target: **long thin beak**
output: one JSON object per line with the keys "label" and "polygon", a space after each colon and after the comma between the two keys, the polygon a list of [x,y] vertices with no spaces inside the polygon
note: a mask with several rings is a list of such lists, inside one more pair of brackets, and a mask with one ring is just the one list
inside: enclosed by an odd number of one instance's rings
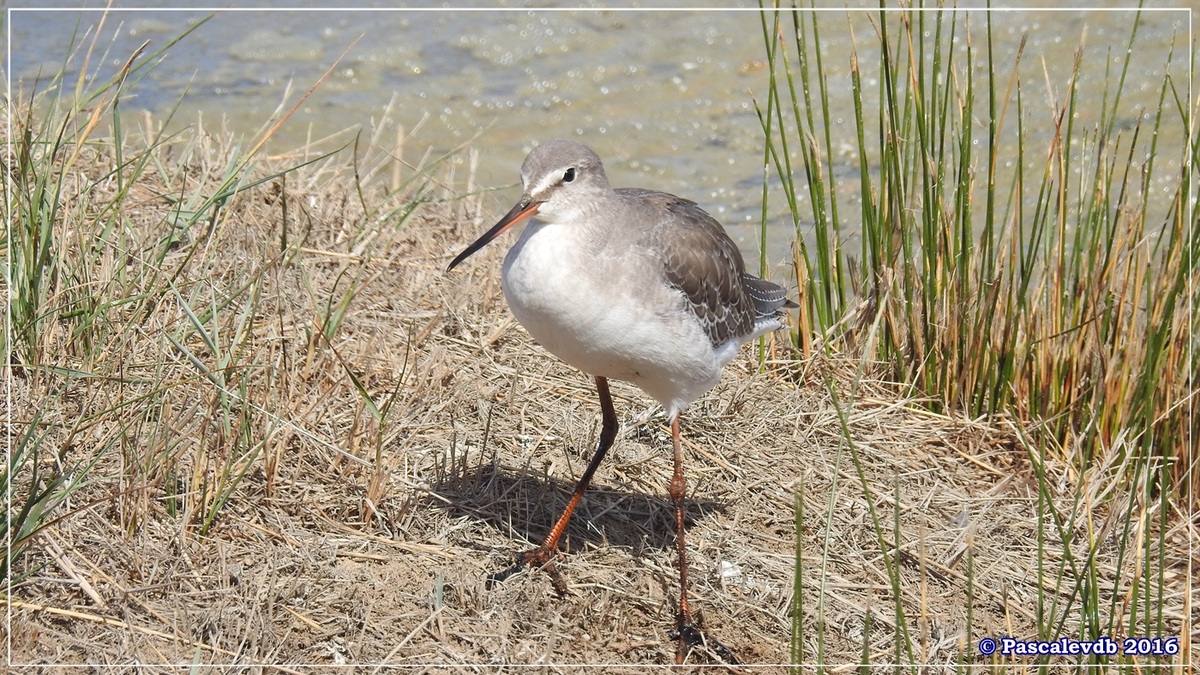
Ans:
{"label": "long thin beak", "polygon": [[447,272],[453,270],[456,266],[514,225],[531,216],[536,214],[542,202],[533,201],[530,196],[523,196],[519,202],[497,223],[463,251],[446,268]]}

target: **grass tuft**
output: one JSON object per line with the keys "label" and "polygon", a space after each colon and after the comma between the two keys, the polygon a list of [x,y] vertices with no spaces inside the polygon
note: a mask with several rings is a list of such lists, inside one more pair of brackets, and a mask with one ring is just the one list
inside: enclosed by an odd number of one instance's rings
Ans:
{"label": "grass tuft", "polygon": [[[783,183],[784,201],[797,232],[796,279],[802,302],[797,342],[806,357],[817,350],[849,355],[934,410],[1007,425],[1035,471],[1038,494],[1038,569],[1048,587],[1036,600],[1040,637],[1112,635],[1125,631],[1164,635],[1164,542],[1176,503],[1196,505],[1195,372],[1191,358],[1200,326],[1189,292],[1200,280],[1192,187],[1198,160],[1190,110],[1172,68],[1179,60],[1169,51],[1156,109],[1131,111],[1122,104],[1134,50],[1147,49],[1135,18],[1115,72],[1094,73],[1093,50],[1082,40],[1063,82],[1052,69],[1045,73],[1052,95],[1049,111],[1032,110],[1022,75],[1026,41],[1004,54],[993,37],[993,15],[948,10],[881,10],[869,20],[870,39],[856,37],[848,68],[854,131],[841,131],[856,156],[862,235],[853,238],[840,228],[833,133],[830,74],[839,70],[821,63],[819,12],[763,13],[763,35],[771,79],[767,99],[758,109],[770,160]],[[1115,544],[1120,573],[1114,591],[1100,550],[1114,545],[1091,519],[1096,510],[1120,512],[1126,526]],[[896,600],[896,663],[917,663],[900,600]],[[1078,89],[1084,76],[1104,84],[1099,109],[1083,111]],[[1045,140],[1029,131],[1033,117],[1049,113],[1053,130]],[[1051,459],[1069,466],[1077,480],[1065,484],[1046,467]],[[873,525],[882,551],[899,544],[876,517]],[[1161,138],[1188,139],[1181,147],[1160,147]],[[1088,533],[1085,550],[1071,549],[1081,531]],[[1051,565],[1047,550],[1066,552]]]}
{"label": "grass tuft", "polygon": [[[11,504],[2,525],[8,537],[2,571],[20,570],[17,581],[34,570],[17,564],[77,491],[90,484],[89,473],[98,465],[119,464],[121,477],[111,494],[119,530],[131,536],[163,513],[202,536],[218,525],[248,472],[279,469],[279,437],[289,435],[289,423],[276,414],[281,390],[278,343],[264,337],[264,317],[279,312],[279,284],[305,278],[294,260],[313,243],[307,235],[316,212],[288,213],[287,176],[319,173],[335,153],[301,149],[299,157],[270,165],[261,158],[264,145],[292,114],[286,111],[252,144],[210,136],[201,129],[167,133],[174,119],[136,121],[120,104],[172,46],[199,27],[199,22],[151,54],[139,47],[110,79],[101,80],[87,69],[101,32],[98,27],[86,49],[74,50],[57,74],[15,103],[4,194],[8,226],[3,235],[5,292],[11,300],[2,344],[8,376],[19,382],[10,405],[29,405],[30,416],[15,415],[8,462],[0,479]],[[427,166],[391,186],[391,198],[375,199],[375,229],[360,233],[362,254],[371,238],[388,242],[429,191]],[[322,297],[309,328],[308,358],[319,359],[338,337],[342,317],[368,280],[343,274],[349,280],[336,295],[308,286]],[[246,251],[244,226],[233,206],[264,189],[281,211],[279,236],[255,244],[253,256],[227,257],[223,250]],[[381,445],[392,398],[379,407],[349,367],[345,370],[364,397]],[[370,175],[390,171],[392,161],[373,155],[354,170]],[[83,60],[76,83],[65,80],[75,59]]]}

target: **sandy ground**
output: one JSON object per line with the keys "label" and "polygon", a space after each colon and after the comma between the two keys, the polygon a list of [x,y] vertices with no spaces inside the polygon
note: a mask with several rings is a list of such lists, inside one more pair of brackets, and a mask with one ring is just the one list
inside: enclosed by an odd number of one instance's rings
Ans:
{"label": "sandy ground", "polygon": [[[622,430],[567,533],[561,567],[571,593],[560,600],[545,573],[522,573],[488,590],[484,580],[546,534],[586,464],[598,432],[599,412],[591,382],[532,343],[505,308],[497,280],[505,239],[448,276],[444,264],[504,209],[422,193],[424,203],[406,218],[404,199],[369,193],[364,205],[337,180],[266,185],[233,199],[215,231],[170,251],[161,266],[179,271],[178,293],[149,304],[138,331],[113,331],[93,357],[72,356],[65,327],[63,363],[92,372],[125,373],[121,382],[13,370],[13,419],[17,426],[41,405],[49,441],[73,467],[98,456],[82,487],[20,562],[9,605],[11,662],[23,672],[55,672],[55,664],[91,663],[113,672],[154,672],[229,664],[251,672],[326,672],[333,666],[411,665],[418,672],[498,672],[510,664],[542,664],[551,672],[574,672],[580,664],[610,664],[609,673],[674,662],[672,630],[678,589],[669,498],[669,432],[653,403],[632,386],[613,383]],[[1049,534],[1039,577],[1037,480],[1029,458],[1006,425],[932,414],[866,375],[851,361],[794,358],[781,332],[763,369],[749,347],[716,388],[684,414],[692,604],[707,631],[758,672],[783,672],[791,654],[792,612],[799,610],[803,661],[846,673],[868,652],[872,662],[987,663],[974,646],[983,636],[1037,636],[1038,611],[1063,618],[1061,634],[1072,634],[1080,619],[1066,601],[1074,581],[1055,582],[1065,549]],[[1073,527],[1089,531],[1113,583],[1139,562],[1135,553],[1116,559],[1120,518],[1099,507]],[[165,204],[150,189],[127,225],[143,247],[158,239]],[[211,322],[221,354],[206,346],[181,306],[214,307],[214,298],[234,298]],[[1072,513],[1071,486],[1082,477],[1050,460],[1045,468],[1057,508]],[[220,387],[166,338],[169,334],[222,378]],[[317,337],[332,307],[345,309],[327,341]],[[1179,579],[1164,603],[1179,616],[1185,592]],[[149,263],[129,244],[127,270],[134,277]],[[829,382],[836,389],[854,447],[846,445]],[[721,664],[714,654],[698,648],[688,663]],[[254,309],[246,313],[246,278],[257,279]],[[1070,538],[1072,557],[1087,556],[1087,537]],[[797,575],[796,495],[803,505]],[[289,228],[288,255],[280,256],[283,223]],[[364,394],[385,409],[379,423]],[[243,478],[222,492],[222,475]],[[113,322],[134,320],[115,307]]]}

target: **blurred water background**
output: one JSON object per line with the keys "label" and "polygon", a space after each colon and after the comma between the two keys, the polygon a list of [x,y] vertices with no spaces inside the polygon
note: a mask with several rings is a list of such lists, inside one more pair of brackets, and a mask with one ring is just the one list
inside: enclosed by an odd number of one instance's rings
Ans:
{"label": "blurred water background", "polygon": [[[763,215],[764,139],[753,101],[766,102],[767,83],[762,18],[758,10],[445,9],[424,1],[403,9],[308,8],[285,10],[244,8],[83,10],[67,7],[11,8],[9,26],[11,92],[15,101],[41,85],[74,53],[67,76],[76,77],[94,35],[100,34],[87,66],[102,78],[114,73],[145,40],[149,53],[207,17],[205,24],[169,50],[123,106],[126,111],[146,110],[161,117],[179,105],[172,124],[229,128],[250,138],[270,121],[282,103],[288,108],[349,47],[348,54],[283,129],[270,148],[281,150],[349,129],[391,145],[403,137],[403,159],[416,163],[429,148],[438,153],[469,143],[478,153],[477,184],[505,188],[485,197],[499,216],[516,195],[519,165],[534,143],[569,137],[591,145],[603,158],[613,185],[653,187],[691,198],[722,220],[754,260],[756,232]],[[1063,97],[1077,48],[1085,46],[1079,110],[1098,108],[1118,74],[1136,12],[1116,6],[1097,9],[1080,4],[1078,8],[994,11],[991,15],[996,68],[1006,80],[1023,36],[1029,36],[1020,71],[1026,93],[1028,154],[1038,157],[1054,130],[1051,97]],[[857,39],[867,97],[878,100],[878,74],[872,70],[878,9],[820,10],[822,55],[832,88],[835,177],[844,170],[847,201],[856,199],[858,167],[850,102],[850,55]],[[1122,103],[1122,128],[1153,116],[1162,79],[1174,49],[1172,71],[1185,83],[1189,46],[1184,11],[1143,13]],[[782,199],[774,190],[767,211],[772,264],[789,258],[787,248],[795,234]],[[965,20],[955,47],[962,58],[969,42],[982,69],[987,12],[962,9]],[[857,219],[857,204],[849,203],[840,210],[852,231]]]}

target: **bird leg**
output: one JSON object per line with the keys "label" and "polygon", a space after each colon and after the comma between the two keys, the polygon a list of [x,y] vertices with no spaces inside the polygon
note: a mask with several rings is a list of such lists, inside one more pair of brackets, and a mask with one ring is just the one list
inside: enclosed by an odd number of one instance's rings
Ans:
{"label": "bird leg", "polygon": [[674,461],[674,472],[669,487],[669,492],[674,506],[676,530],[677,535],[676,540],[680,581],[679,607],[676,618],[676,629],[668,635],[677,640],[676,663],[682,664],[691,648],[697,645],[705,644],[728,663],[741,666],[741,661],[724,645],[712,638],[707,638],[703,632],[693,621],[687,600],[688,574],[685,539],[684,502],[686,495],[686,483],[682,468],[682,453],[680,435],[679,416],[675,415],[671,421]]}
{"label": "bird leg", "polygon": [[567,592],[566,584],[555,564],[555,559],[559,554],[558,543],[601,461],[614,441],[618,428],[618,422],[606,378],[596,375],[595,380],[602,411],[602,427],[596,450],[575,489],[567,505],[547,536],[537,548],[516,554],[514,566],[488,576],[486,588],[491,589],[494,585],[527,568],[540,568],[550,574],[553,586],[560,597],[565,596]]}

